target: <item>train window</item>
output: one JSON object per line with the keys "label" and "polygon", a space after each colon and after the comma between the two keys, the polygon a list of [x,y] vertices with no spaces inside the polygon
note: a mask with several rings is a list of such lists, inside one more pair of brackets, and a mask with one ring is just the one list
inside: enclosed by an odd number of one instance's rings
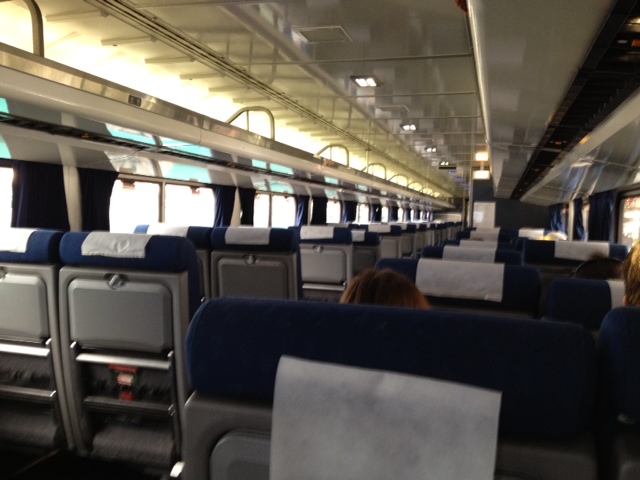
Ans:
{"label": "train window", "polygon": [[382,206],[381,209],[381,222],[383,223],[387,223],[389,220],[389,208],[385,206]]}
{"label": "train window", "polygon": [[398,220],[399,222],[403,222],[406,221],[404,215],[404,209],[401,207],[399,207],[398,210]]}
{"label": "train window", "polygon": [[623,207],[622,212],[622,236],[619,242],[630,247],[634,245],[640,238],[640,196],[632,196],[624,199],[622,203]]}
{"label": "train window", "polygon": [[290,196],[265,194],[257,194],[254,205],[254,226],[259,227],[264,227],[285,228],[295,225],[297,206],[295,198]]}
{"label": "train window", "polygon": [[0,168],[0,227],[11,227],[12,205],[12,190],[13,170],[10,168]]}
{"label": "train window", "polygon": [[160,184],[148,182],[125,180],[117,180],[114,185],[112,192],[110,206],[110,228],[112,232],[125,233],[130,233],[134,231],[136,225],[153,223],[159,221],[160,189]]}
{"label": "train window", "polygon": [[254,227],[269,227],[270,219],[270,211],[271,195],[265,194],[259,194],[255,196],[254,207]]}
{"label": "train window", "polygon": [[370,223],[370,208],[368,204],[358,203],[356,222],[358,224],[365,224]]}
{"label": "train window", "polygon": [[271,227],[286,228],[295,225],[296,221],[297,205],[295,198],[290,196],[278,195],[272,195]]}
{"label": "train window", "polygon": [[341,217],[341,202],[334,200],[329,200],[327,204],[327,223],[330,224],[341,223],[342,218]]}
{"label": "train window", "polygon": [[165,189],[164,214],[164,222],[176,225],[203,226],[213,226],[215,215],[215,202],[213,192],[211,188],[184,185],[166,184]]}

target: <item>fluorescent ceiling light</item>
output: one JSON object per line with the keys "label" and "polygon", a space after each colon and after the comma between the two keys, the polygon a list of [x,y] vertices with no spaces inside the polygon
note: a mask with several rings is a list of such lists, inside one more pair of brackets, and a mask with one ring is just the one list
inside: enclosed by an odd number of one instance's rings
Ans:
{"label": "fluorescent ceiling light", "polygon": [[485,180],[490,178],[490,171],[488,170],[478,170],[473,172],[473,179],[485,179]]}
{"label": "fluorescent ceiling light", "polygon": [[373,75],[352,76],[351,79],[360,87],[377,87],[381,86],[381,82]]}
{"label": "fluorescent ceiling light", "polygon": [[484,151],[480,151],[482,152],[477,152],[475,156],[475,160],[481,162],[488,161],[489,159],[489,157],[488,152]]}

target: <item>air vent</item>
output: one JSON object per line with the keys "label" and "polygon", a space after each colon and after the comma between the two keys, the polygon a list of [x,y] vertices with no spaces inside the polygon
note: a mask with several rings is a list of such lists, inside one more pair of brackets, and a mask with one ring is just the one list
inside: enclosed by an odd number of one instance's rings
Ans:
{"label": "air vent", "polygon": [[307,43],[321,43],[334,42],[349,43],[353,41],[341,26],[324,26],[322,27],[294,27],[293,30],[299,34],[305,39]]}

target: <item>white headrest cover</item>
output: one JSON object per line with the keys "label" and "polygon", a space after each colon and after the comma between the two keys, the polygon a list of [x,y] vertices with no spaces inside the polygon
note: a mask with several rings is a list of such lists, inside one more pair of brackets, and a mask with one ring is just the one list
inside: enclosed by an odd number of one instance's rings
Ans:
{"label": "white headrest cover", "polygon": [[328,239],[333,238],[334,234],[334,227],[328,226],[301,226],[300,236],[301,240]]}
{"label": "white headrest cover", "polygon": [[268,245],[270,236],[271,228],[249,227],[230,227],[226,230],[225,237],[226,244],[245,245]]}
{"label": "white headrest cover", "polygon": [[597,254],[605,256],[609,256],[609,243],[605,242],[592,242],[570,241],[555,241],[555,248],[554,252],[555,258],[578,260],[584,261],[589,259],[593,254]]}
{"label": "white headrest cover", "polygon": [[0,230],[0,251],[19,253],[25,253],[27,249],[28,241],[31,235],[36,229],[18,228],[8,228]]}
{"label": "white headrest cover", "polygon": [[187,233],[189,228],[188,226],[174,226],[162,223],[157,223],[155,224],[150,224],[148,228],[146,233],[150,235],[159,235],[176,236],[187,237]]}
{"label": "white headrest cover", "polygon": [[430,296],[484,300],[498,302],[502,300],[504,277],[504,264],[495,264],[464,262],[444,260],[419,259],[416,274],[416,286],[421,292]]}
{"label": "white headrest cover", "polygon": [[91,232],[85,239],[81,247],[81,254],[87,256],[101,256],[123,258],[145,258],[145,248],[151,236],[146,234],[120,234],[105,232]]}
{"label": "white headrest cover", "polygon": [[455,480],[471,478],[475,480],[492,480],[494,474],[501,393],[475,387],[423,377],[304,360],[283,356],[280,361],[276,377],[271,442],[270,478],[281,480],[299,480],[303,471],[305,480],[338,479],[360,479],[375,480],[432,478],[442,480]]}

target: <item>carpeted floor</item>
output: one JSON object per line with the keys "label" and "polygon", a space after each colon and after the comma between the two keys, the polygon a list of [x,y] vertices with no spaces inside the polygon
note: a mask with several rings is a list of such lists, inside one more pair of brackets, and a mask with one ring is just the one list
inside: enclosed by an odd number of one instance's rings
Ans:
{"label": "carpeted floor", "polygon": [[109,462],[100,461],[59,452],[55,452],[42,456],[36,456],[13,452],[0,452],[0,480],[44,480],[48,479],[75,480],[159,480],[165,478],[162,473],[145,471],[132,466]]}

